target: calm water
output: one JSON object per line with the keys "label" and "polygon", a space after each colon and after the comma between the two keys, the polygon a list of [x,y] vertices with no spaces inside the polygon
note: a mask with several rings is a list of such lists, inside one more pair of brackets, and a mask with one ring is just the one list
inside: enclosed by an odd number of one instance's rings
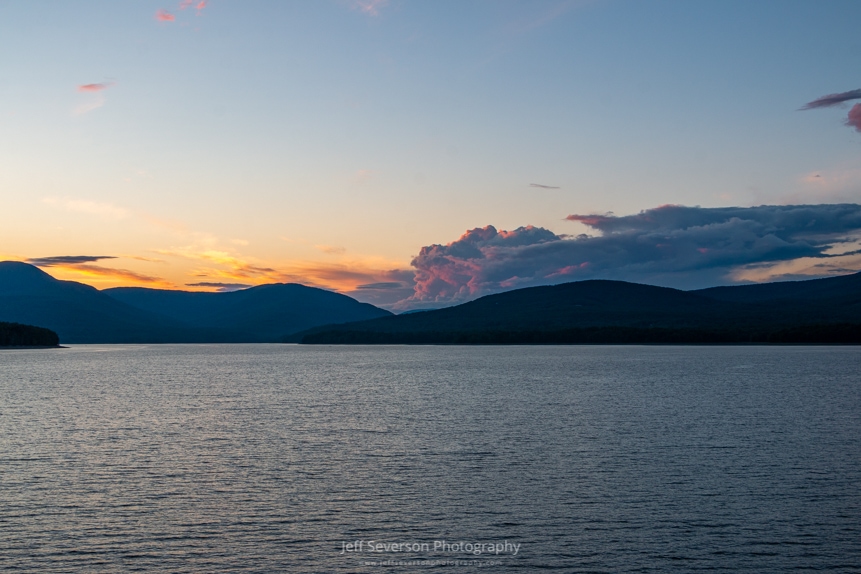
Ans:
{"label": "calm water", "polygon": [[817,347],[311,347],[267,345],[209,346],[80,346],[66,350],[0,351],[0,569],[39,572],[404,572],[448,570],[606,572],[726,571],[779,572],[794,570],[861,572],[861,349]]}

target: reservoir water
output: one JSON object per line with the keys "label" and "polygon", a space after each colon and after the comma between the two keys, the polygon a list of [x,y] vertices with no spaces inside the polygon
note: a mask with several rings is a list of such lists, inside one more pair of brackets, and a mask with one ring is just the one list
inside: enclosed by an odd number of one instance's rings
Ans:
{"label": "reservoir water", "polygon": [[56,350],[0,351],[0,570],[34,572],[387,572],[441,571],[684,572],[861,571],[861,349],[850,347],[319,347],[276,345],[90,346]]}

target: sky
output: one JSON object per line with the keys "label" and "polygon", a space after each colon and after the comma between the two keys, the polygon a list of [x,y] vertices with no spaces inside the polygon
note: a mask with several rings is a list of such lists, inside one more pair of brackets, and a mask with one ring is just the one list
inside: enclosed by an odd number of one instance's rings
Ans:
{"label": "sky", "polygon": [[333,290],[394,310],[441,307],[505,289],[593,278],[619,279],[682,288],[824,276],[861,271],[861,77],[859,73],[861,2],[848,1],[396,0],[208,0],[32,2],[0,0],[0,259],[32,262],[53,276],[105,288],[124,285],[193,290],[228,290],[272,282],[296,282]]}

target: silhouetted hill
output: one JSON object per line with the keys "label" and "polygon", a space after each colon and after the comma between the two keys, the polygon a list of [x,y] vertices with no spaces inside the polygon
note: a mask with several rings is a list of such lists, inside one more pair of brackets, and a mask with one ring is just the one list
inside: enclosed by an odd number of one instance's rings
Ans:
{"label": "silhouetted hill", "polygon": [[861,301],[861,272],[849,275],[820,279],[755,284],[749,285],[716,287],[691,291],[691,293],[718,300],[748,303],[773,303],[785,301],[832,301],[837,299],[857,302]]}
{"label": "silhouetted hill", "polygon": [[115,300],[92,287],[76,282],[57,280],[34,266],[17,262],[0,262],[0,321],[39,325],[55,331],[64,343],[159,342],[178,342],[184,337],[183,327],[164,317],[153,316]]}
{"label": "silhouetted hill", "polygon": [[271,342],[280,340],[285,334],[323,324],[360,320],[389,315],[389,312],[356,301],[346,296],[300,285],[268,285],[231,293],[197,293],[136,288],[101,291],[81,283],[57,280],[32,265],[16,262],[0,262],[0,321],[40,325],[57,332],[64,343],[190,343],[219,342]]}
{"label": "silhouetted hill", "polygon": [[[545,287],[526,288],[488,296],[454,307],[421,313],[396,316],[346,325],[316,328],[291,339],[307,343],[576,343],[689,342],[712,343],[749,341],[798,342],[842,342],[861,341],[861,308],[858,304],[861,282],[860,275],[801,282],[793,287],[785,284],[727,287],[692,292],[617,281],[592,280]],[[835,339],[829,334],[829,326],[841,334]],[[773,287],[775,291],[759,290],[753,292],[753,288]]]}
{"label": "silhouetted hill", "polygon": [[390,316],[389,312],[340,294],[297,284],[269,284],[233,292],[210,293],[148,289],[135,287],[106,289],[102,293],[143,311],[162,314],[172,319],[199,329],[215,329],[234,332],[236,337],[243,342],[268,342],[280,340],[284,335],[324,324],[339,323]]}
{"label": "silhouetted hill", "polygon": [[0,322],[0,347],[20,346],[33,347],[54,347],[59,346],[59,338],[57,333],[45,328],[29,325],[25,325],[17,323]]}

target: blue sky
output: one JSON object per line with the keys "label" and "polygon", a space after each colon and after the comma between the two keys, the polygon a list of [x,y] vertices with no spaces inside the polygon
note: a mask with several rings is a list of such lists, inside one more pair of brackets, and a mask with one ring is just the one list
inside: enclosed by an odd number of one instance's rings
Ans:
{"label": "blue sky", "polygon": [[[848,107],[797,111],[819,96],[861,88],[855,60],[861,49],[859,2],[387,1],[326,0],[298,2],[208,0],[200,10],[173,2],[0,2],[0,150],[5,164],[0,176],[0,257],[23,260],[64,255],[110,255],[86,267],[56,266],[49,273],[102,286],[131,283],[178,287],[194,282],[255,283],[293,280],[394,303],[410,293],[411,260],[426,246],[455,242],[466,230],[492,225],[502,231],[530,225],[564,235],[600,232],[565,218],[569,215],[613,212],[621,217],[666,204],[713,207],[857,202],[861,193],[861,134],[844,124]],[[402,291],[374,294],[358,285],[401,282]],[[174,16],[174,21],[158,21],[160,9]],[[94,83],[105,89],[79,91]]]}

